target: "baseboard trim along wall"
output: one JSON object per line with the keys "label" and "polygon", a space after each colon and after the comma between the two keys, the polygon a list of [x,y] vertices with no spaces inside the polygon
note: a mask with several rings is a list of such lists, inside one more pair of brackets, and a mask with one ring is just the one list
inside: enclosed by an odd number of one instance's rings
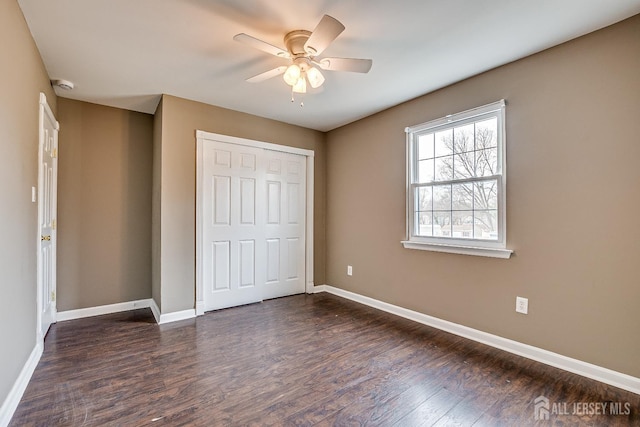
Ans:
{"label": "baseboard trim along wall", "polygon": [[56,321],[64,321],[89,317],[120,312],[144,308],[150,308],[150,306],[152,299],[145,299],[143,300],[139,300],[92,307],[58,312],[56,317]]}
{"label": "baseboard trim along wall", "polygon": [[161,312],[154,299],[150,299],[150,308],[153,314],[157,324],[160,324]]}
{"label": "baseboard trim along wall", "polygon": [[191,309],[175,312],[162,314],[155,301],[152,298],[148,299],[118,303],[94,307],[65,311],[57,313],[56,319],[58,322],[114,313],[127,311],[144,308],[150,308],[157,323],[163,324],[188,319],[196,317],[195,309]]}
{"label": "baseboard trim along wall", "polygon": [[539,348],[468,327],[414,311],[328,285],[315,286],[314,293],[326,292],[417,322],[521,356],[589,378],[638,394],[640,394],[640,378],[635,377]]}
{"label": "baseboard trim along wall", "polygon": [[150,307],[157,323],[158,324],[164,324],[177,321],[190,319],[196,317],[196,309],[191,309],[175,312],[162,314],[154,299],[150,299]]}
{"label": "baseboard trim along wall", "polygon": [[0,427],[6,427],[11,420],[34,372],[43,353],[44,346],[42,341],[38,341],[35,346],[16,380],[7,397],[0,408]]}

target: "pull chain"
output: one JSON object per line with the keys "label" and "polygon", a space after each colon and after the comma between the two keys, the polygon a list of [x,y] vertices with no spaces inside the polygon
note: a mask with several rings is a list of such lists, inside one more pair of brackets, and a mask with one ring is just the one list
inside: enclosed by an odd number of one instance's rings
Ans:
{"label": "pull chain", "polygon": [[[292,86],[291,95],[291,103],[294,103],[295,101],[294,93],[293,88]],[[300,105],[301,109],[302,108],[304,107],[304,103],[303,100],[301,100]]]}

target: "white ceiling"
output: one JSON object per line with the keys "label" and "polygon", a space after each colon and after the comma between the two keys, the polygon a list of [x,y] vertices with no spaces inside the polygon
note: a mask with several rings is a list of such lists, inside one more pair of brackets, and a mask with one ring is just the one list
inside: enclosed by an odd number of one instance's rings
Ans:
{"label": "white ceiling", "polygon": [[[153,114],[162,93],[185,98],[323,131],[327,131],[463,79],[588,33],[640,13],[640,0],[348,0],[46,0],[18,0],[51,78],[72,80],[77,87],[72,91],[56,90],[59,96]],[[369,74],[325,71],[326,81],[321,92],[304,95],[304,107],[290,101],[290,89],[280,77],[256,84],[244,82],[246,78],[287,63],[280,59],[233,41],[233,35],[243,32],[283,48],[283,34],[295,29],[313,30],[323,14],[329,14],[343,23],[347,28],[325,52],[324,56],[372,58],[373,66]]]}

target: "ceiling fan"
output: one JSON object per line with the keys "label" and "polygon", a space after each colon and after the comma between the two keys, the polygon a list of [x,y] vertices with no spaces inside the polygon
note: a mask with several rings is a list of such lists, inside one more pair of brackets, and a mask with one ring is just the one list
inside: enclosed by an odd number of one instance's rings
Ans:
{"label": "ceiling fan", "polygon": [[292,64],[280,66],[247,79],[248,82],[257,83],[283,74],[284,81],[292,87],[292,92],[299,93],[306,93],[307,87],[307,80],[313,89],[320,87],[324,83],[325,79],[319,69],[331,71],[344,71],[366,73],[371,69],[372,59],[341,58],[319,57],[322,53],[345,29],[344,25],[334,18],[325,14],[312,33],[305,30],[295,30],[287,33],[284,37],[285,50],[243,33],[233,36],[235,40],[278,57],[290,60]]}

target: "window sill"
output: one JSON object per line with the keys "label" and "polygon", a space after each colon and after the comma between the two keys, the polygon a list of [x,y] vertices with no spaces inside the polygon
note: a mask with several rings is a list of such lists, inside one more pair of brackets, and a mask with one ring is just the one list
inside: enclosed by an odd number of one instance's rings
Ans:
{"label": "window sill", "polygon": [[508,249],[490,248],[486,248],[466,246],[449,245],[428,243],[409,241],[402,241],[403,247],[407,249],[412,249],[459,254],[468,255],[489,257],[505,259],[509,259],[513,251]]}

